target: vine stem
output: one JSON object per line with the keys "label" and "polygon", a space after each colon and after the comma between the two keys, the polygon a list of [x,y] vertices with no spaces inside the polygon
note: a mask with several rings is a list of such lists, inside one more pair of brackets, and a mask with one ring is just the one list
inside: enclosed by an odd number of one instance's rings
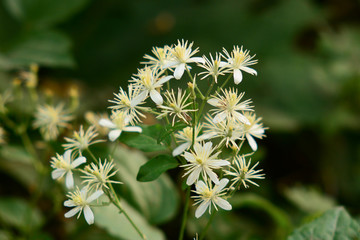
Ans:
{"label": "vine stem", "polygon": [[201,234],[199,238],[199,240],[203,240],[207,233],[208,229],[210,226],[214,218],[214,215],[215,217],[217,211],[214,211],[211,215],[209,220],[206,226]]}
{"label": "vine stem", "polygon": [[179,240],[183,240],[185,230],[186,226],[187,216],[189,207],[190,193],[191,187],[189,187],[187,188],[185,204],[183,214],[181,227],[179,236]]}
{"label": "vine stem", "polygon": [[[113,197],[114,198],[109,197],[110,199],[113,203],[120,211],[120,213],[123,213],[124,215],[131,224],[133,227],[143,240],[147,240],[146,235],[142,233],[142,232],[132,219],[125,210],[122,206],[118,197],[111,183],[108,184],[110,188],[111,194]],[[87,151],[90,155],[96,164],[98,164],[98,161],[92,152],[88,147],[87,150]]]}

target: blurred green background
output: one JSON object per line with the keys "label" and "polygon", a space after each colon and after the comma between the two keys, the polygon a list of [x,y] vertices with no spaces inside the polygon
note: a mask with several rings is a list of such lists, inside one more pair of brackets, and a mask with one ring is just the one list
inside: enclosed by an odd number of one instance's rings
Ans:
{"label": "blurred green background", "polygon": [[[0,5],[0,85],[2,92],[17,72],[32,63],[38,63],[40,67],[39,76],[40,88],[53,90],[57,95],[64,96],[69,86],[77,85],[81,92],[81,108],[104,112],[113,93],[117,91],[119,86],[126,86],[132,74],[136,73],[144,54],[150,54],[152,46],[172,45],[179,39],[194,41],[194,46],[199,46],[201,54],[220,52],[223,46],[230,51],[234,45],[242,45],[260,61],[255,67],[258,77],[246,75],[244,81],[238,86],[241,91],[246,91],[246,97],[253,100],[257,114],[263,117],[264,124],[270,128],[254,158],[261,161],[260,166],[264,168],[266,179],[260,182],[261,188],[252,188],[245,190],[243,199],[240,195],[233,215],[219,214],[219,226],[222,239],[282,239],[295,228],[323,211],[341,204],[354,216],[360,218],[360,26],[360,2],[356,0],[228,0],[158,1],[140,0],[127,1],[117,0],[61,0],[1,0]],[[24,189],[9,176],[3,173],[1,177],[0,193],[2,197],[16,195]],[[65,233],[59,235],[56,226],[60,220],[53,219],[42,227],[48,239],[70,239]],[[178,221],[176,217],[160,227],[170,239],[175,239]],[[71,233],[78,239],[94,239],[99,229],[86,229],[82,226],[82,235]],[[195,223],[189,227],[194,236],[196,230]],[[215,232],[210,239],[219,239]],[[4,185],[5,180],[12,184]]]}

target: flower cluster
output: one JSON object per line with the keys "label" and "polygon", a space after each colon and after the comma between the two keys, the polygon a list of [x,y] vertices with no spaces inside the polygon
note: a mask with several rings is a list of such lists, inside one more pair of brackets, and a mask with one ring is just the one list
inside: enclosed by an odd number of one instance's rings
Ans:
{"label": "flower cluster", "polygon": [[[258,75],[252,66],[256,64],[255,55],[250,55],[250,51],[236,45],[230,53],[224,48],[221,52],[204,56],[196,56],[199,52],[199,48],[194,48],[192,43],[180,39],[175,45],[153,48],[152,55],[144,55],[144,67],[139,69],[129,82],[127,93],[122,87],[113,100],[109,100],[113,105],[110,119],[100,119],[100,125],[110,129],[109,140],[114,141],[119,137],[122,131],[141,132],[140,126],[147,113],[155,114],[157,118],[176,131],[169,133],[173,140],[169,146],[172,150],[172,155],[179,160],[184,171],[183,175],[186,179],[186,184],[190,186],[195,184],[195,204],[200,204],[194,216],[199,217],[208,209],[219,207],[226,210],[230,210],[231,206],[227,200],[241,184],[248,188],[247,182],[259,186],[250,179],[262,179],[265,175],[254,169],[258,163],[251,167],[251,160],[247,161],[245,155],[240,153],[247,141],[250,153],[258,150],[256,139],[262,139],[265,135],[265,129],[259,117],[257,119],[251,99],[245,99],[245,92],[241,92],[235,87],[225,88],[231,78],[237,86],[243,79],[243,71],[252,75]],[[200,80],[208,82],[209,87],[206,91],[202,91],[196,82],[196,75],[201,76]],[[173,79],[185,81],[187,88],[171,87]],[[231,155],[223,153],[225,148],[231,149]],[[183,124],[182,130],[177,128],[178,124]],[[195,71],[198,66],[200,71]],[[226,187],[230,181],[230,187]]]}

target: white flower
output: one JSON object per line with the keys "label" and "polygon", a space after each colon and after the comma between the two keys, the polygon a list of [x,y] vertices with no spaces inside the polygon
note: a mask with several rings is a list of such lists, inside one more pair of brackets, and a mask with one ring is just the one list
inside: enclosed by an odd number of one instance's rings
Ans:
{"label": "white flower", "polygon": [[216,124],[217,123],[225,119],[231,120],[236,120],[246,124],[250,124],[249,120],[243,115],[242,111],[252,111],[251,100],[247,100],[240,102],[245,93],[244,92],[239,95],[237,89],[223,90],[222,88],[221,90],[224,96],[222,96],[218,91],[217,95],[207,101],[211,105],[218,109],[210,110],[214,112],[215,116],[213,120]]}
{"label": "white flower", "polygon": [[168,113],[171,117],[173,114],[172,125],[174,126],[176,117],[180,118],[183,121],[188,124],[191,119],[191,117],[186,113],[189,112],[196,111],[198,110],[190,109],[186,109],[190,104],[191,106],[191,102],[186,103],[190,95],[186,95],[186,90],[182,95],[182,91],[179,87],[177,94],[177,96],[176,97],[173,88],[170,93],[168,90],[165,94],[167,106],[162,105],[158,106],[161,110],[162,112],[161,114],[157,116],[157,118],[161,118],[168,115]]}
{"label": "white flower", "polygon": [[188,45],[188,41],[185,42],[183,39],[182,41],[178,40],[178,44],[171,48],[170,49],[171,54],[171,58],[168,62],[164,67],[165,68],[176,67],[174,73],[174,77],[179,80],[182,76],[185,70],[187,64],[195,62],[200,63],[204,63],[204,59],[200,57],[191,57],[194,55],[199,51],[197,47],[195,50],[192,50],[193,42]]}
{"label": "white flower", "polygon": [[85,133],[83,127],[81,124],[79,131],[74,131],[73,136],[73,138],[64,137],[66,138],[64,138],[68,143],[62,145],[65,149],[69,149],[76,150],[79,155],[82,155],[82,151],[87,149],[89,146],[97,143],[104,142],[104,140],[102,139],[94,140],[98,135],[98,134],[95,129],[94,125],[90,126]]}
{"label": "white flower", "polygon": [[225,191],[224,187],[228,184],[229,180],[224,178],[219,181],[218,185],[214,185],[213,188],[211,182],[208,182],[208,185],[206,184],[202,181],[201,180],[196,183],[196,189],[194,192],[199,195],[198,196],[194,196],[195,200],[195,205],[200,204],[197,209],[195,213],[195,217],[198,218],[202,216],[208,207],[209,209],[209,213],[211,213],[211,206],[212,204],[217,211],[217,206],[225,210],[231,210],[232,208],[231,204],[226,200],[224,199]]}
{"label": "white flower", "polygon": [[265,129],[267,128],[264,128],[262,123],[258,123],[260,122],[262,118],[256,118],[256,115],[251,113],[245,113],[244,116],[248,119],[249,123],[249,125],[244,125],[244,133],[247,140],[249,144],[253,151],[256,151],[257,149],[257,144],[254,138],[253,137],[261,139],[265,136]]}
{"label": "white flower", "polygon": [[108,107],[115,110],[117,110],[124,111],[130,118],[131,116],[131,124],[133,125],[137,122],[141,122],[139,116],[143,118],[147,117],[138,110],[142,109],[146,109],[145,107],[141,107],[138,105],[145,104],[144,99],[142,95],[140,95],[141,89],[139,86],[132,84],[131,83],[128,87],[128,93],[124,91],[120,86],[119,93],[114,93],[115,97],[114,101],[113,99],[108,101],[115,104],[115,105]]}
{"label": "white flower", "polygon": [[135,126],[129,126],[130,120],[129,116],[124,112],[120,111],[113,111],[111,116],[111,120],[107,119],[100,119],[99,124],[110,129],[110,131],[108,135],[110,141],[114,141],[121,135],[122,131],[131,132],[136,132],[141,133],[142,131],[141,127]]}
{"label": "white flower", "polygon": [[66,176],[66,181],[65,179],[66,187],[70,189],[74,187],[74,182],[72,170],[79,166],[80,165],[86,162],[86,158],[82,156],[81,156],[74,160],[71,159],[71,150],[67,150],[63,155],[56,154],[56,157],[52,157],[51,166],[51,167],[55,169],[52,171],[51,175],[53,179],[57,179],[62,178],[65,174]]}
{"label": "white flower", "polygon": [[49,141],[52,140],[56,140],[56,139],[60,133],[60,129],[65,128],[69,126],[68,122],[73,119],[69,111],[64,109],[64,104],[59,104],[56,106],[46,105],[42,106],[38,106],[37,111],[35,114],[35,120],[33,124],[34,127],[39,129],[45,140]]}
{"label": "white flower", "polygon": [[251,180],[252,179],[264,179],[265,174],[259,173],[263,171],[262,170],[262,169],[258,170],[254,170],[254,168],[258,165],[258,161],[251,169],[250,167],[251,163],[251,159],[250,159],[247,164],[244,156],[237,156],[235,159],[235,166],[237,167],[230,166],[231,170],[232,171],[225,171],[226,175],[231,176],[234,178],[232,180],[233,182],[230,187],[231,189],[234,185],[239,184],[239,189],[242,183],[246,189],[248,186],[246,182],[248,182],[256,186],[260,186]]}
{"label": "white flower", "polygon": [[203,59],[206,61],[202,64],[200,64],[198,65],[206,70],[206,71],[199,73],[199,75],[205,75],[200,79],[203,79],[209,76],[212,76],[217,84],[217,79],[219,75],[224,75],[228,70],[224,67],[228,64],[226,62],[222,62],[221,59],[221,54],[220,56],[217,52],[214,60],[213,57],[210,53],[211,62],[207,57],[203,56]]}
{"label": "white flower", "polygon": [[227,160],[217,159],[217,157],[221,152],[219,151],[213,154],[215,148],[212,148],[212,142],[208,142],[204,144],[194,143],[194,151],[188,152],[184,152],[183,156],[188,162],[188,164],[183,165],[180,167],[184,167],[187,172],[183,176],[189,175],[186,182],[187,185],[191,185],[199,179],[201,173],[204,180],[207,180],[207,176],[216,184],[220,183],[217,176],[213,171],[213,169],[218,169],[222,167],[230,164]]}
{"label": "white flower", "polygon": [[150,61],[145,62],[141,62],[141,64],[144,64],[150,66],[154,68],[164,68],[164,66],[168,63],[169,59],[169,49],[171,49],[167,46],[163,47],[165,48],[153,47],[152,52],[155,56],[155,57],[145,54],[144,58]]}
{"label": "white flower", "polygon": [[140,86],[139,100],[140,98],[142,102],[149,94],[151,96],[150,97],[157,105],[161,105],[163,103],[163,99],[161,95],[161,94],[156,90],[161,88],[166,82],[173,78],[173,76],[163,76],[162,78],[163,71],[160,71],[156,68],[153,69],[149,67],[144,67],[146,68],[140,69],[138,70],[138,74],[134,75],[137,77],[133,77],[130,81],[135,83],[139,88]]}
{"label": "white flower", "polygon": [[82,211],[84,211],[84,214],[86,222],[90,225],[94,223],[94,215],[90,207],[90,203],[97,199],[103,194],[103,190],[99,190],[95,192],[88,197],[87,198],[88,192],[88,191],[87,187],[83,187],[81,191],[77,188],[75,192],[71,192],[66,196],[71,199],[64,201],[64,206],[69,207],[73,207],[71,210],[66,213],[65,214],[65,218],[69,218],[73,216],[78,213],[78,219],[80,216]]}
{"label": "white flower", "polygon": [[230,119],[226,119],[216,123],[215,124],[214,119],[209,116],[206,117],[207,123],[204,124],[205,130],[204,129],[204,134],[207,139],[217,138],[221,138],[221,140],[219,144],[220,146],[224,141],[226,145],[226,147],[229,147],[230,142],[231,143],[233,147],[238,148],[238,146],[236,142],[236,140],[243,139],[243,129],[242,124],[237,121],[234,121]]}
{"label": "white flower", "polygon": [[86,175],[84,176],[80,176],[85,179],[83,182],[86,183],[89,189],[95,188],[95,190],[98,190],[104,187],[108,189],[110,188],[106,185],[111,183],[118,184],[123,184],[120,182],[109,179],[116,174],[117,170],[110,173],[114,166],[114,162],[109,162],[108,163],[106,159],[105,160],[102,164],[101,160],[99,161],[99,165],[97,165],[93,163],[92,162],[90,166],[85,166],[85,172],[83,169],[82,172]]}
{"label": "white flower", "polygon": [[235,84],[239,84],[242,80],[243,76],[242,75],[241,70],[253,75],[257,75],[257,72],[253,69],[249,67],[247,67],[257,63],[257,60],[252,60],[255,56],[256,55],[251,56],[249,55],[249,51],[247,50],[243,51],[243,47],[239,48],[238,46],[234,47],[234,48],[230,55],[224,47],[223,51],[226,56],[225,58],[227,59],[228,63],[227,68],[228,68],[233,71],[233,75]]}
{"label": "white flower", "polygon": [[[173,150],[172,154],[173,156],[177,156],[184,152],[184,151],[189,149],[191,147],[193,139],[193,131],[194,131],[192,127],[186,127],[174,135],[176,138],[177,139],[182,143],[180,145]],[[202,126],[203,125],[197,125],[199,126],[195,126],[195,130],[194,143],[205,140],[207,139],[202,136],[204,135],[198,136],[201,130]]]}

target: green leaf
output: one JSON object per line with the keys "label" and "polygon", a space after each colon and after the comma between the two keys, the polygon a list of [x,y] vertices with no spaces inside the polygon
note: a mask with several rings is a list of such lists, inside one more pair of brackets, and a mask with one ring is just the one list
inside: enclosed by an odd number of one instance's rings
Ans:
{"label": "green leaf", "polygon": [[298,186],[300,187],[295,187],[287,189],[285,192],[286,197],[301,209],[306,212],[310,213],[323,212],[330,209],[334,208],[336,204],[334,199],[322,194],[315,189],[313,188],[308,188],[302,187]]}
{"label": "green leaf", "polygon": [[158,178],[162,173],[167,171],[167,170],[175,168],[179,165],[178,161],[176,161],[176,159],[169,155],[159,155],[148,161],[148,162],[141,166],[137,175],[137,180],[143,182],[153,181],[154,180]]}
{"label": "green leaf", "polygon": [[70,67],[74,65],[74,61],[70,54],[70,40],[62,33],[55,31],[39,31],[35,32],[31,32],[19,38],[12,46],[10,50],[0,54],[0,68],[8,69],[17,68],[23,66],[27,66],[32,63],[36,63],[45,66],[53,66]]}
{"label": "green leaf", "polygon": [[350,239],[360,239],[360,226],[357,221],[351,218],[351,217],[343,207],[337,207],[337,208],[326,211],[322,216],[316,219],[309,223],[302,226],[297,229],[289,236],[288,240],[297,240],[320,239],[341,239],[345,240]]}
{"label": "green leaf", "polygon": [[[107,230],[109,234],[124,239],[140,240],[142,239],[128,220],[124,215],[125,214],[120,214],[118,209],[112,204],[111,205],[97,208],[93,208],[95,217],[95,224]],[[139,213],[123,200],[121,200],[122,206],[141,231],[146,235],[147,239],[161,240],[165,238],[164,234],[158,229],[152,226],[144,219],[140,213]]]}
{"label": "green leaf", "polygon": [[48,27],[55,24],[63,21],[67,19],[85,7],[89,0],[64,0],[60,1],[48,0],[5,0],[4,2],[7,9],[11,15],[20,21],[25,22],[29,25],[41,28]]}
{"label": "green leaf", "polygon": [[125,133],[122,133],[119,139],[122,142],[131,147],[136,148],[140,150],[145,152],[149,152],[162,151],[167,150],[167,147],[161,144],[158,144],[156,140],[153,138],[149,136],[143,134],[129,133],[123,132]]}
{"label": "green leaf", "polygon": [[173,126],[170,124],[166,125],[164,131],[161,132],[161,134],[159,134],[158,139],[157,137],[158,142],[162,142],[163,140],[167,138],[173,133],[179,130],[181,130],[187,126],[185,123],[181,122],[178,122],[173,125],[175,126]]}
{"label": "green leaf", "polygon": [[176,214],[179,203],[179,196],[176,187],[169,177],[164,173],[156,180],[150,183],[137,181],[136,178],[139,168],[147,162],[146,157],[140,152],[118,147],[113,155],[113,157],[118,169],[117,176],[124,184],[119,187],[122,196],[140,212],[152,223],[161,223],[171,218]]}
{"label": "green leaf", "polygon": [[10,145],[5,145],[0,148],[0,169],[7,174],[11,175],[15,179],[16,179],[25,186],[32,188],[36,187],[38,182],[38,174],[33,165],[33,161],[31,156],[27,153],[23,147]]}
{"label": "green leaf", "polygon": [[33,228],[37,228],[41,227],[44,222],[43,218],[39,211],[33,206],[30,206],[27,202],[22,199],[14,198],[0,198],[0,219],[5,225],[14,227],[24,232],[28,230]]}

